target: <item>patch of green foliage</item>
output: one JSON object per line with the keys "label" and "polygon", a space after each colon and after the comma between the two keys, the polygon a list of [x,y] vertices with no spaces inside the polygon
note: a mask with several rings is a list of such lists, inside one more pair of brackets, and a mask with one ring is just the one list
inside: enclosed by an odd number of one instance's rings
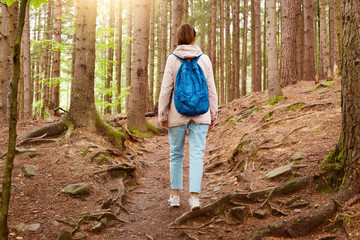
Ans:
{"label": "patch of green foliage", "polygon": [[280,96],[278,96],[274,98],[267,102],[268,105],[272,105],[272,106],[284,99],[284,96],[282,95]]}

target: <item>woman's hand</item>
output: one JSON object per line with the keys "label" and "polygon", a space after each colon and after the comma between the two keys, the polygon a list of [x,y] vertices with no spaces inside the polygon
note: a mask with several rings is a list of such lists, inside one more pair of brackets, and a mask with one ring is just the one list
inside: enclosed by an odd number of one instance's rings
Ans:
{"label": "woman's hand", "polygon": [[161,127],[162,129],[167,131],[168,129],[168,121],[166,120],[164,121],[160,121]]}
{"label": "woman's hand", "polygon": [[211,124],[209,126],[209,130],[210,130],[214,127],[215,123],[215,120],[211,120]]}

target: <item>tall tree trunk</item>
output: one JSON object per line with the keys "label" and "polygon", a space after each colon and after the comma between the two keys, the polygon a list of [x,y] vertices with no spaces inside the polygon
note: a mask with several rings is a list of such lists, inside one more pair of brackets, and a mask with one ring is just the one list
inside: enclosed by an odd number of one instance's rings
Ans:
{"label": "tall tree trunk", "polygon": [[[332,71],[335,63],[336,65],[337,51],[336,42],[335,23],[335,7],[334,0],[329,0],[329,31],[330,45],[329,50],[330,48],[330,68]],[[331,74],[334,75],[338,74],[335,72]]]}
{"label": "tall tree trunk", "polygon": [[232,55],[231,46],[230,23],[231,25],[230,12],[230,0],[226,0],[225,19],[226,19],[225,24],[226,24],[225,29],[225,35],[226,40],[225,45],[225,53],[227,61],[226,68],[226,94],[227,98],[226,98],[228,103],[232,101],[233,100],[232,91],[233,88],[232,81],[231,56]]}
{"label": "tall tree trunk", "polygon": [[[205,51],[205,32],[206,32],[205,28],[206,24],[205,26],[205,21],[201,21],[200,24],[200,34],[201,32],[200,39],[200,48],[203,50],[201,51]],[[204,5],[203,1],[205,0],[199,0],[200,9],[203,11],[204,11]]]}
{"label": "tall tree trunk", "polygon": [[260,10],[260,0],[252,0],[253,10],[252,20],[253,26],[252,30],[254,39],[253,40],[252,44],[253,44],[252,63],[253,63],[252,68],[252,74],[253,72],[252,81],[252,91],[255,92],[260,92],[261,90],[261,82],[262,84],[261,77],[261,71],[262,67],[261,60],[261,31]]}
{"label": "tall tree trunk", "polygon": [[29,13],[29,9],[28,7],[26,13],[25,22],[23,35],[24,61],[24,118],[28,120],[31,119],[32,113],[32,83],[31,72],[30,39],[30,22]]}
{"label": "tall tree trunk", "polygon": [[240,22],[239,16],[240,12],[240,1],[238,0],[234,0],[233,3],[233,10],[234,14],[233,19],[233,30],[234,34],[233,41],[233,70],[234,74],[233,83],[234,88],[233,93],[234,98],[236,99],[240,97],[240,90],[239,86],[240,78],[240,30],[239,22]]}
{"label": "tall tree trunk", "polygon": [[219,101],[220,99],[220,104],[225,104],[225,89],[224,68],[224,1],[226,0],[220,0],[220,96]]}
{"label": "tall tree trunk", "polygon": [[31,92],[32,90],[31,73],[31,69],[30,48],[30,30],[29,13],[29,9],[27,8],[25,19],[23,37],[23,48],[24,54],[23,58],[24,64],[24,116],[22,116],[26,119],[30,119],[31,117],[31,112],[32,96]]}
{"label": "tall tree trunk", "polygon": [[296,11],[296,1],[292,0],[281,0],[281,18],[282,22],[281,27],[281,49],[280,80],[282,86],[286,86],[297,83],[297,66],[296,57],[297,51],[296,38],[297,34]]}
{"label": "tall tree trunk", "polygon": [[94,96],[95,47],[96,33],[97,0],[78,0],[77,11],[77,31],[76,35],[75,58],[74,79],[71,86],[71,99],[69,111],[69,118],[74,122],[75,126],[82,127],[86,126],[89,130],[94,131],[96,128],[96,121],[99,116],[96,110]]}
{"label": "tall tree trunk", "polygon": [[166,0],[162,0],[161,3],[161,30],[160,55],[160,63],[159,61],[160,67],[160,74],[158,78],[157,77],[156,92],[156,106],[158,105],[158,101],[161,88],[162,80],[164,72],[166,62],[168,45],[168,10],[167,12],[168,6],[168,1]]}
{"label": "tall tree trunk", "polygon": [[267,29],[266,19],[267,17],[267,2],[265,1],[264,17],[263,36],[263,85],[263,90],[267,90],[268,89],[268,85],[267,68],[268,67],[267,60],[267,56],[266,52],[267,52],[266,46],[267,44],[266,40],[267,36],[266,37]]}
{"label": "tall tree trunk", "polygon": [[268,85],[269,89],[268,94],[269,100],[282,95],[279,79],[278,68],[278,61],[277,40],[276,17],[276,0],[270,0],[267,4],[267,12],[268,16],[267,21],[268,29],[267,33],[268,41],[268,75],[269,83]]}
{"label": "tall tree trunk", "polygon": [[[38,47],[36,53],[36,71],[35,84],[34,82],[35,88],[35,102],[37,102],[40,100],[41,96],[41,86],[40,79],[41,67],[42,53],[43,55],[42,47]],[[41,109],[40,107],[36,107],[35,109],[34,107],[34,113],[35,117],[39,117],[41,114]],[[37,27],[39,28],[40,24],[41,26],[41,21],[42,9],[41,7],[39,12],[38,19],[38,23]],[[37,30],[37,35],[36,40],[39,41],[40,39],[40,30]],[[72,63],[72,69],[74,65]]]}
{"label": "tall tree trunk", "polygon": [[[43,98],[42,117],[49,113],[50,103],[50,93],[51,79],[50,81],[51,73],[50,74],[51,66],[51,55],[50,51],[51,47],[50,45],[47,45],[45,49],[44,70],[44,80],[43,89],[44,93]],[[47,6],[48,7],[47,12],[47,24],[45,28],[46,30],[45,39],[49,41],[52,40],[51,28],[52,28],[52,4],[51,0]]]}
{"label": "tall tree trunk", "polygon": [[[51,108],[56,109],[60,104],[60,79],[59,81],[60,75],[60,50],[53,52],[53,66],[52,71],[53,69],[52,78],[55,80],[52,93],[52,104]],[[55,6],[55,10],[54,37],[54,42],[61,44],[61,32],[62,31],[61,26],[62,22],[61,18],[62,14],[62,1],[60,0],[56,0]]]}
{"label": "tall tree trunk", "polygon": [[171,42],[170,47],[171,51],[174,51],[178,44],[177,41],[176,35],[177,31],[180,26],[182,22],[183,13],[184,9],[183,8],[183,0],[173,0],[172,5],[172,12],[171,31]]}
{"label": "tall tree trunk", "polygon": [[128,127],[135,127],[143,132],[147,131],[147,126],[145,118],[146,106],[148,73],[148,57],[149,35],[150,14],[148,10],[150,9],[150,0],[138,0],[135,6],[134,11],[134,19],[137,19],[134,22],[134,38],[133,61],[133,67],[131,73],[131,80],[132,78],[129,100],[129,110],[128,114],[127,123]]}
{"label": "tall tree trunk", "polygon": [[149,55],[149,80],[148,97],[147,101],[146,110],[149,111],[154,109],[153,95],[154,89],[154,79],[155,59],[155,9],[155,0],[151,0],[150,22],[150,33],[149,48],[150,46]]}
{"label": "tall tree trunk", "polygon": [[244,26],[243,35],[242,54],[242,61],[241,80],[241,96],[245,96],[246,95],[247,81],[247,38],[248,26],[247,28],[248,22],[248,0],[244,0]]}
{"label": "tall tree trunk", "polygon": [[302,7],[302,0],[296,0],[296,9],[297,35],[296,39],[297,49],[297,72],[298,74],[297,79],[299,80],[303,80],[304,78],[304,17]]}
{"label": "tall tree trunk", "polygon": [[211,53],[211,60],[213,68],[213,72],[215,80],[215,82],[219,82],[217,81],[216,68],[216,49],[217,43],[216,45],[217,29],[216,25],[217,19],[217,0],[214,0],[212,5],[212,9],[211,26],[212,24],[211,33],[211,52],[208,53]]}
{"label": "tall tree trunk", "polygon": [[314,35],[314,27],[313,6],[313,0],[305,0],[303,1],[304,7],[303,6],[304,12],[304,59],[306,59],[306,61],[304,61],[304,80],[307,81],[314,81],[315,79],[315,61],[314,42],[315,44]]}
{"label": "tall tree trunk", "polygon": [[122,0],[119,0],[119,6],[118,15],[119,13],[118,20],[118,43],[117,60],[117,84],[116,82],[117,95],[116,100],[117,98],[117,104],[116,111],[117,113],[121,113],[121,96],[120,98],[121,92],[121,87],[122,59],[122,13]]}
{"label": "tall tree trunk", "polygon": [[[129,40],[126,45],[126,86],[127,88],[131,86],[131,81],[132,61],[132,41],[133,40]],[[132,24],[133,16],[132,14],[133,10],[132,1],[127,1],[128,5],[127,6],[127,37],[130,39],[132,38]],[[126,112],[130,111],[129,110],[129,96],[127,96],[126,99]]]}
{"label": "tall tree trunk", "polygon": [[10,9],[14,6],[8,6],[2,3],[1,6],[2,20],[0,32],[1,32],[0,39],[0,69],[1,67],[0,76],[0,122],[4,122],[8,120],[8,92],[9,88],[10,70],[10,54],[11,56],[10,49]]}
{"label": "tall tree trunk", "polygon": [[[107,58],[107,68],[106,77],[105,88],[109,90],[108,92],[105,96],[105,101],[107,102],[107,106],[105,109],[105,114],[111,114],[111,106],[109,106],[112,102],[112,94],[110,93],[112,78],[113,80],[113,69],[114,51],[113,47],[109,47],[108,49]],[[110,3],[110,9],[109,26],[112,30],[110,34],[110,36],[109,41],[113,41],[115,34],[114,30],[115,24],[115,0],[111,0]]]}
{"label": "tall tree trunk", "polygon": [[328,23],[327,25],[326,14],[326,1],[324,0],[319,0],[320,23],[320,30],[319,28],[320,34],[320,44],[321,52],[320,57],[322,58],[322,62],[323,64],[319,66],[320,75],[323,75],[325,79],[326,78],[330,75],[331,75],[329,71],[331,71],[330,68],[330,63],[328,39],[327,29]]}
{"label": "tall tree trunk", "polygon": [[15,149],[16,145],[17,131],[16,133],[17,117],[17,97],[18,83],[20,75],[20,61],[21,41],[23,30],[24,23],[26,12],[26,8],[28,0],[22,0],[21,2],[17,29],[15,37],[14,48],[12,54],[12,58],[14,70],[12,73],[11,87],[10,100],[10,111],[9,132],[8,149],[3,174],[1,201],[0,214],[0,239],[4,240],[8,239],[8,235],[9,231],[8,226],[8,213],[11,194],[11,183],[12,173],[16,151]]}
{"label": "tall tree trunk", "polygon": [[339,67],[343,65],[341,64],[342,58],[342,37],[341,18],[341,0],[333,0],[335,1],[334,6],[335,22],[335,26],[336,42],[337,54],[336,58],[337,64]]}

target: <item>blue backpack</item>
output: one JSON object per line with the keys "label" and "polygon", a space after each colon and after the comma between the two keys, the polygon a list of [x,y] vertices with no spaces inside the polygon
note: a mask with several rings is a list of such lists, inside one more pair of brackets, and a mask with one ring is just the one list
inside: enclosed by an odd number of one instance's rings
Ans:
{"label": "blue backpack", "polygon": [[209,109],[209,99],[208,88],[205,76],[203,70],[197,62],[201,55],[188,61],[184,60],[173,53],[171,53],[179,59],[182,63],[177,73],[176,77],[174,97],[174,102],[176,110],[181,114],[187,116],[197,116],[206,113]]}

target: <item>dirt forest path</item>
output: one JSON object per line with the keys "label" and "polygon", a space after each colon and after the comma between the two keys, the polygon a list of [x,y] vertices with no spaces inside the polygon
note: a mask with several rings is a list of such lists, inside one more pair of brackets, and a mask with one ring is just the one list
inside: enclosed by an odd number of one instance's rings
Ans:
{"label": "dirt forest path", "polygon": [[[188,169],[189,165],[188,150],[188,135],[185,140],[184,159],[184,173],[183,180],[184,188],[181,192],[181,205],[177,208],[170,208],[167,202],[170,194],[169,155],[170,148],[168,140],[168,135],[163,136],[156,136],[150,139],[151,143],[143,145],[148,151],[143,156],[143,160],[147,165],[147,169],[137,180],[139,185],[135,189],[127,194],[129,210],[133,213],[131,219],[131,223],[124,226],[121,231],[126,234],[127,239],[183,239],[185,236],[179,231],[169,228],[168,225],[183,214],[189,211],[188,199],[190,195],[188,191]],[[208,143],[204,155],[206,155],[210,146]],[[201,198],[202,204],[205,204],[207,198]],[[206,179],[203,178],[202,186],[206,185]],[[207,197],[205,189],[201,196]]]}

